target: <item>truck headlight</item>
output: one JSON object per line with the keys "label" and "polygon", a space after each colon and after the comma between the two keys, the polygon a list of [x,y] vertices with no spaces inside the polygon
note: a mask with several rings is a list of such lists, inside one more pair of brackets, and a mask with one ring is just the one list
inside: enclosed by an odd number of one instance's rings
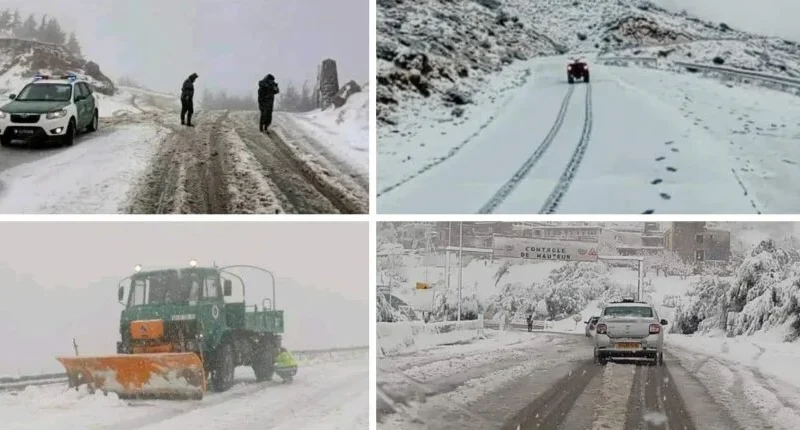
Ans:
{"label": "truck headlight", "polygon": [[62,118],[67,115],[67,111],[65,110],[60,110],[60,111],[48,113],[45,118],[49,120]]}

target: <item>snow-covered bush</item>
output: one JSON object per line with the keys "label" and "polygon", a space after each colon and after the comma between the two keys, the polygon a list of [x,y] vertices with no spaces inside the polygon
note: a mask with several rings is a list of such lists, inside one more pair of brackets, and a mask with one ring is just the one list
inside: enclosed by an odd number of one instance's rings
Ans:
{"label": "snow-covered bush", "polygon": [[696,283],[676,310],[675,324],[672,330],[681,333],[708,332],[716,330],[724,330],[728,336],[751,335],[757,332],[771,330],[791,322],[791,327],[786,336],[786,340],[795,340],[800,334],[800,266],[795,260],[793,252],[777,247],[773,239],[761,242],[743,262],[737,271],[734,281],[729,283],[716,277],[705,277]]}
{"label": "snow-covered bush", "polygon": [[725,297],[731,287],[729,282],[714,276],[706,276],[701,278],[693,283],[685,298],[679,302],[675,312],[675,321],[670,331],[685,334],[691,334],[698,331],[705,332],[724,329],[727,307]]}
{"label": "snow-covered bush", "polygon": [[510,320],[523,320],[531,313],[535,319],[553,320],[565,318],[581,311],[590,300],[595,300],[613,288],[609,270],[606,264],[601,262],[581,262],[566,264],[553,270],[545,280],[528,284],[518,283],[506,284],[487,308],[486,317],[496,321],[506,318]]}

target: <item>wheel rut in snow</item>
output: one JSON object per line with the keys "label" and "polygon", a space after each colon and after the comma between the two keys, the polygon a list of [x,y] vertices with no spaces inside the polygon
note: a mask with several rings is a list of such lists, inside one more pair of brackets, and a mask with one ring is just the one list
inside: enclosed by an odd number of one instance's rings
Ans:
{"label": "wheel rut in snow", "polygon": [[317,214],[322,213],[343,213],[347,214],[368,212],[368,203],[351,197],[347,190],[323,177],[324,173],[318,171],[303,159],[303,153],[292,148],[277,134],[273,131],[266,135],[260,133],[244,124],[240,117],[233,120],[236,125],[236,133],[263,168],[267,177],[276,187],[276,192],[287,213]]}
{"label": "wheel rut in snow", "polygon": [[629,399],[628,414],[625,424],[625,430],[677,429],[684,430],[692,430],[696,428],[692,422],[686,407],[666,366],[636,366],[634,380]]}
{"label": "wheel rut in snow", "polygon": [[228,214],[228,200],[227,189],[224,179],[227,166],[222,151],[219,133],[228,116],[228,112],[218,112],[208,116],[209,121],[192,128],[166,123],[160,123],[173,131],[162,143],[152,160],[148,171],[136,188],[126,213],[162,214],[178,213],[191,214]]}
{"label": "wheel rut in snow", "polygon": [[564,420],[572,407],[580,396],[586,389],[592,379],[601,373],[602,367],[595,364],[591,361],[587,361],[575,368],[571,373],[559,380],[527,406],[502,425],[501,430],[552,429],[557,429]]}
{"label": "wheel rut in snow", "polygon": [[543,206],[538,213],[543,214],[551,214],[555,213],[562,199],[567,192],[576,175],[588,147],[590,139],[593,124],[592,95],[591,84],[586,84],[585,119],[582,134],[573,154],[559,180]]}
{"label": "wheel rut in snow", "polygon": [[551,128],[548,133],[536,149],[523,163],[510,179],[482,206],[478,212],[480,214],[490,214],[512,193],[547,151],[563,125],[571,98],[575,90],[575,86],[570,86],[565,95],[555,120]]}

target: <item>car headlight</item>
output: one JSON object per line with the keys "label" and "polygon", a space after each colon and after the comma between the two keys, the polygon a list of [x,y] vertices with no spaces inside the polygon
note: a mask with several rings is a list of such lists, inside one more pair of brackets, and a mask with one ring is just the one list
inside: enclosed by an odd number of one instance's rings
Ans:
{"label": "car headlight", "polygon": [[4,119],[9,115],[6,112],[2,111],[0,111],[0,119]]}
{"label": "car headlight", "polygon": [[67,115],[67,111],[65,110],[60,110],[60,111],[48,113],[46,116],[46,119],[57,119],[65,117]]}

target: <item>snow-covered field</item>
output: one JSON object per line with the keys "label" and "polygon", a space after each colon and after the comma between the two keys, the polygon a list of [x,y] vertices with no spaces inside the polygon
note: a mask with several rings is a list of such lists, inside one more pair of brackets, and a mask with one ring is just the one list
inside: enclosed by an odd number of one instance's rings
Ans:
{"label": "snow-covered field", "polygon": [[[791,213],[800,207],[800,198],[783,184],[794,183],[798,152],[789,143],[800,136],[800,105],[794,95],[753,85],[681,73],[674,61],[731,66],[786,77],[800,77],[800,56],[795,42],[749,34],[718,22],[708,22],[641,2],[547,0],[537,2],[509,0],[481,2],[386,4],[378,9],[378,211],[385,213]],[[658,57],[657,67],[666,71],[593,65],[596,55]],[[593,83],[571,87],[566,83],[565,64],[573,56],[589,57]]]}
{"label": "snow-covered field", "polygon": [[186,428],[208,429],[231,428],[255,429],[268,428],[282,429],[297,428],[311,428],[324,421],[325,428],[338,429],[366,428],[368,424],[368,359],[363,356],[357,359],[301,366],[292,384],[281,384],[277,378],[274,382],[256,383],[250,368],[237,369],[237,384],[226,393],[210,393],[202,401],[124,401],[112,394],[106,395],[70,390],[61,385],[31,386],[20,392],[0,392],[0,414],[3,418],[3,429],[101,429],[163,429]]}

